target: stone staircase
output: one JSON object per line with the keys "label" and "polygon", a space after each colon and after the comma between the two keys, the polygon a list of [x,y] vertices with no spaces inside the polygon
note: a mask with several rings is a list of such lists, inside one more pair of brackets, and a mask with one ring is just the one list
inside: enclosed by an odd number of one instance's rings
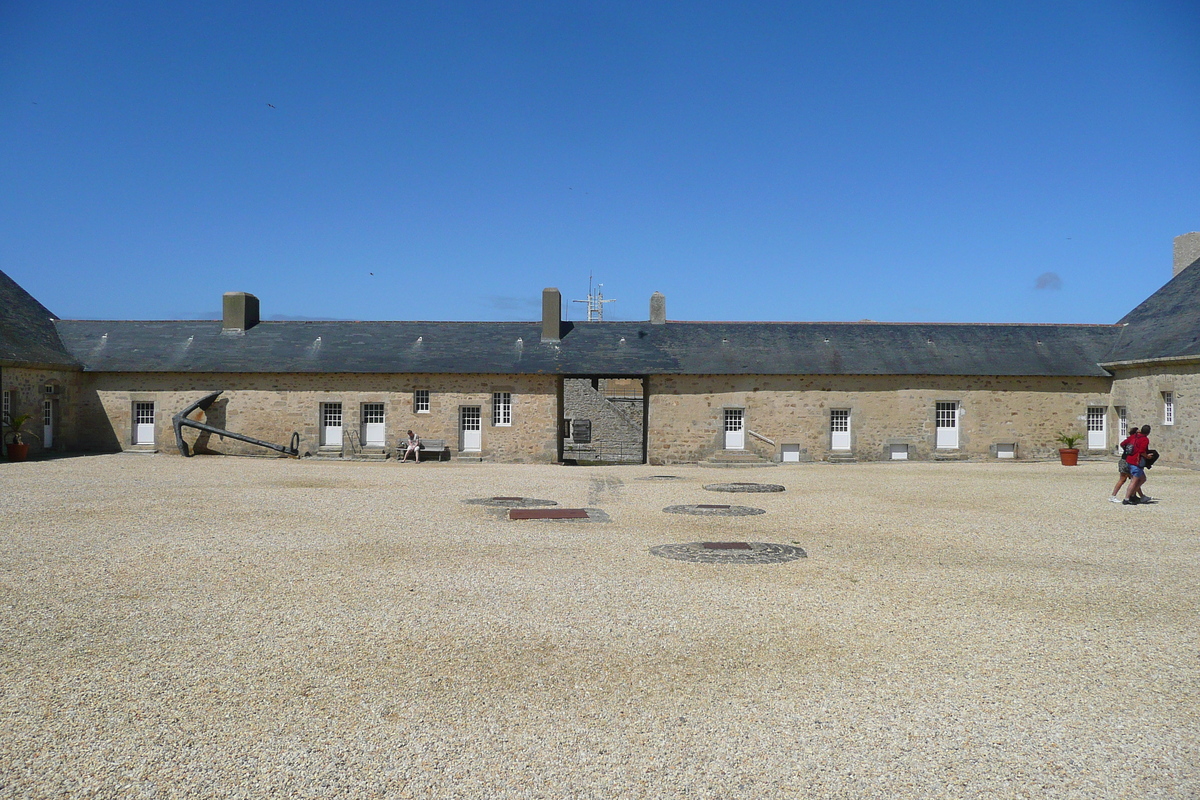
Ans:
{"label": "stone staircase", "polygon": [[853,464],[858,463],[858,459],[854,456],[852,452],[832,452],[828,453],[825,459],[827,463],[836,464]]}
{"label": "stone staircase", "polygon": [[751,450],[722,450],[714,453],[700,463],[704,466],[739,468],[777,466],[775,462],[766,459]]}

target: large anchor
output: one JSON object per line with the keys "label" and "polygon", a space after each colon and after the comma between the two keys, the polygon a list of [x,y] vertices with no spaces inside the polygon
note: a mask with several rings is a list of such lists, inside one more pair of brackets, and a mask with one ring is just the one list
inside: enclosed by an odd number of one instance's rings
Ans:
{"label": "large anchor", "polygon": [[207,395],[173,416],[172,420],[177,446],[183,456],[188,457],[192,455],[187,444],[182,437],[182,427],[187,426],[203,431],[275,450],[288,456],[299,457],[299,432],[293,432],[289,446],[279,445],[205,424],[188,418],[191,413],[198,409],[206,411],[224,390],[220,390]]}

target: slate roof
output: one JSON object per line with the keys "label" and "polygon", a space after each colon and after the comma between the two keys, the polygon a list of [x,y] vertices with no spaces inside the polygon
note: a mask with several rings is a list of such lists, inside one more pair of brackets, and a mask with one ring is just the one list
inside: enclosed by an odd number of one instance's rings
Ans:
{"label": "slate roof", "polygon": [[1102,359],[1102,363],[1110,363],[1186,357],[1200,357],[1200,259],[1174,276],[1170,281],[1119,321],[1121,333],[1111,352]]}
{"label": "slate roof", "polygon": [[592,375],[709,374],[1108,376],[1096,363],[1111,350],[1121,330],[1111,325],[693,322],[652,325],[648,322],[567,322],[560,343],[541,343],[539,322],[263,322],[243,333],[224,333],[216,321],[57,321],[57,328],[66,346],[89,371],[120,372],[413,373],[456,373]]}
{"label": "slate roof", "polygon": [[64,347],[53,322],[56,317],[5,273],[0,270],[0,363],[8,365],[27,365],[79,367]]}

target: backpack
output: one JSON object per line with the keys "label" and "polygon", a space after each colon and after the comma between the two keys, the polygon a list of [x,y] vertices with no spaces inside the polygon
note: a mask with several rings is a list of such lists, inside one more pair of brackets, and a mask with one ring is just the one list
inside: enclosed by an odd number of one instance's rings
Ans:
{"label": "backpack", "polygon": [[1147,450],[1143,455],[1141,459],[1141,464],[1144,469],[1149,469],[1159,459],[1159,453],[1155,450]]}

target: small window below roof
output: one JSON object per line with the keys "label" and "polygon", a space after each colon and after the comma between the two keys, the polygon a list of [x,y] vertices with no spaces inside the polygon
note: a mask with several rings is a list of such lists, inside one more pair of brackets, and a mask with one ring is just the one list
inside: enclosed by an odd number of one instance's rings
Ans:
{"label": "small window below roof", "polygon": [[1174,396],[1173,392],[1162,392],[1163,404],[1163,425],[1173,425],[1175,420],[1174,405]]}
{"label": "small window below roof", "polygon": [[426,413],[430,413],[430,392],[426,389],[419,389],[414,391],[413,401],[414,407],[414,412],[419,414]]}

